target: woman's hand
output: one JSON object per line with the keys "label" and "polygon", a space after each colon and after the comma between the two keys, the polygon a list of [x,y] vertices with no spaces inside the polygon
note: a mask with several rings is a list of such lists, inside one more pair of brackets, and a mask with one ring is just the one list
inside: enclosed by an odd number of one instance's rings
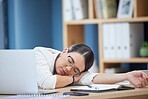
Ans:
{"label": "woman's hand", "polygon": [[127,75],[127,80],[136,87],[141,88],[147,86],[148,86],[148,75],[141,71],[131,71],[133,72],[128,72]]}

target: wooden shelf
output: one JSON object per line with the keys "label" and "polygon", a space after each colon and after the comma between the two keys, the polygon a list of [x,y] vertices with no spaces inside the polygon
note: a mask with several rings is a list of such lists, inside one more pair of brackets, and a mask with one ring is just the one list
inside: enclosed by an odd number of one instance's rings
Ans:
{"label": "wooden shelf", "polygon": [[[143,58],[139,57],[127,59],[113,59],[105,60],[103,57],[103,24],[106,23],[117,23],[126,22],[130,23],[139,22],[139,23],[144,22],[148,22],[148,10],[147,6],[148,0],[134,0],[134,8],[133,17],[129,19],[110,18],[108,19],[97,19],[95,13],[95,7],[94,0],[88,0],[88,19],[81,20],[77,20],[69,21],[64,20],[64,9],[63,12],[63,46],[64,48],[68,47],[73,44],[76,43],[84,43],[84,39],[85,35],[84,26],[86,24],[94,24],[98,25],[98,48],[99,66],[99,70],[100,72],[104,72],[105,68],[113,66],[117,66],[121,64],[119,63],[148,63],[148,56],[147,58]],[[63,3],[63,8],[64,6],[64,1]]]}
{"label": "wooden shelf", "polygon": [[119,22],[148,22],[148,17],[138,17],[138,18],[124,19],[119,19],[115,18],[109,19],[90,19],[80,20],[76,20],[64,22],[66,23],[64,24],[71,25],[77,24],[75,25],[80,24],[92,24],[105,23]]}
{"label": "wooden shelf", "polygon": [[104,63],[148,63],[148,58],[142,58],[138,57],[140,58],[136,58],[124,59],[113,59],[111,60],[112,59],[107,60],[103,60]]}
{"label": "wooden shelf", "polygon": [[148,17],[138,17],[138,18],[124,19],[115,19],[117,18],[112,19],[108,19],[100,20],[100,22],[105,23],[107,23],[112,22],[110,23],[115,22],[148,22]]}
{"label": "wooden shelf", "polygon": [[78,20],[68,21],[64,23],[68,25],[72,25],[77,24],[75,25],[80,24],[98,24],[99,22],[99,20],[97,19],[86,19],[82,20]]}

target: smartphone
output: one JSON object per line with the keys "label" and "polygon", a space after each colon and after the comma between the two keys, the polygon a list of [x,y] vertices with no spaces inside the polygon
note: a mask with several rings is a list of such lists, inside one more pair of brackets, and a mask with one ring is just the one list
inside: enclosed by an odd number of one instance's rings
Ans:
{"label": "smartphone", "polygon": [[67,95],[74,96],[85,96],[89,95],[89,93],[85,93],[75,92],[64,92],[63,95]]}

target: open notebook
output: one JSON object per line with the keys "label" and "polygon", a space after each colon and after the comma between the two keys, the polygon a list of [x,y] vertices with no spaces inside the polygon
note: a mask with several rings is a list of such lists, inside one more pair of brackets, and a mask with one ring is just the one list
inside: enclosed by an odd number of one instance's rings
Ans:
{"label": "open notebook", "polygon": [[75,88],[71,88],[70,92],[71,91],[76,91],[89,92],[99,92],[112,91],[116,91],[125,90],[136,89],[134,87],[126,85],[112,84],[93,84],[86,86],[82,86]]}

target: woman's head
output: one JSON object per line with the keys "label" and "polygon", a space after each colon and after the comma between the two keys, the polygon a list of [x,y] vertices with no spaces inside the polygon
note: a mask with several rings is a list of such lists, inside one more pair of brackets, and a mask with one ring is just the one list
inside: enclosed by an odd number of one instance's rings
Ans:
{"label": "woman's head", "polygon": [[64,75],[74,75],[78,73],[79,75],[82,72],[86,71],[90,68],[91,68],[92,65],[94,61],[94,55],[92,51],[87,45],[83,44],[75,44],[73,45],[68,48],[63,50],[63,51],[60,55],[60,56],[57,60],[56,64],[56,68],[57,74]]}
{"label": "woman's head", "polygon": [[76,52],[80,54],[84,57],[85,63],[85,67],[84,71],[86,71],[91,68],[92,64],[93,66],[94,58],[94,54],[92,50],[90,49],[91,48],[84,44],[75,44],[71,46],[70,46],[68,50],[69,54],[71,52]]}

